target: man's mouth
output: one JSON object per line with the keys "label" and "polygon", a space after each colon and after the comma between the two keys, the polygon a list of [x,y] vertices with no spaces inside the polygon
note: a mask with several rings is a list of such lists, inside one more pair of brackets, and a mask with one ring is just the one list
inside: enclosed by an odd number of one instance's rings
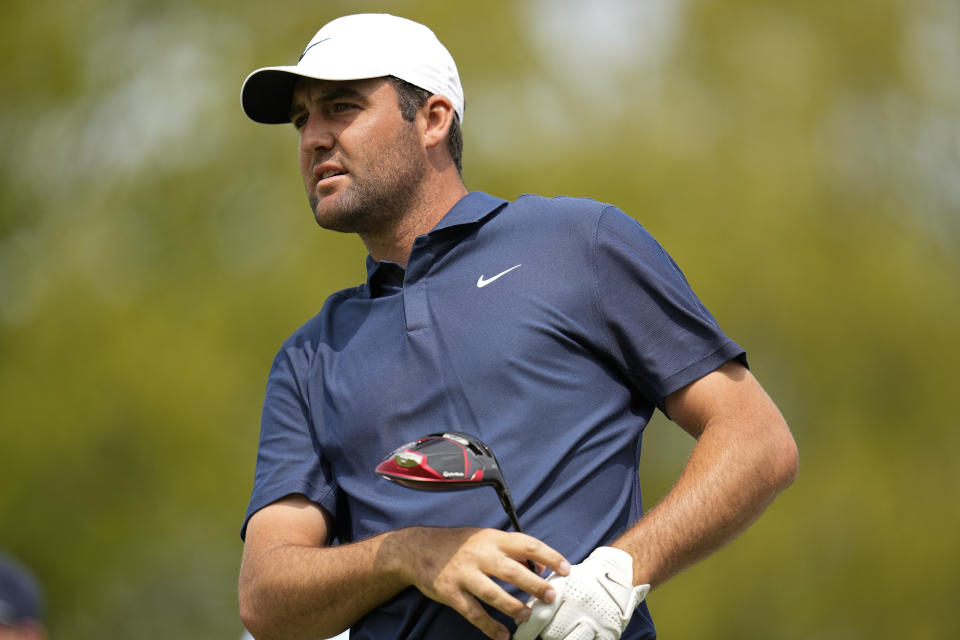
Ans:
{"label": "man's mouth", "polygon": [[348,173],[344,168],[331,162],[328,162],[316,165],[313,171],[314,179],[319,183],[338,176],[345,175]]}

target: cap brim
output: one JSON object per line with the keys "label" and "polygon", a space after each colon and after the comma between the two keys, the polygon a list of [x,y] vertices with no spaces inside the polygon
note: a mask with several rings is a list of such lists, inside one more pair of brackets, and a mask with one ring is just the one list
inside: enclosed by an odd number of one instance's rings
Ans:
{"label": "cap brim", "polygon": [[389,75],[389,71],[371,67],[321,68],[306,69],[299,66],[280,66],[262,68],[253,72],[245,79],[241,91],[242,108],[248,117],[257,122],[267,124],[281,124],[290,122],[290,112],[293,94],[297,80],[301,78],[338,81],[367,79]]}
{"label": "cap brim", "polygon": [[267,67],[253,72],[245,79],[241,91],[242,108],[248,117],[256,122],[267,124],[276,124],[289,123],[291,103],[296,82],[303,74],[296,72],[296,67]]}

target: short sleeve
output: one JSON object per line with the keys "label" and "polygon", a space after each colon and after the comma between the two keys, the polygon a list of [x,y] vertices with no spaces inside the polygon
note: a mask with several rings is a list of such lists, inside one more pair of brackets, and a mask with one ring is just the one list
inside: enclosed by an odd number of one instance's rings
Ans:
{"label": "short sleeve", "polygon": [[241,539],[245,536],[247,523],[255,512],[288,495],[300,493],[332,514],[336,514],[336,486],[329,467],[322,456],[318,445],[316,429],[301,381],[310,364],[309,354],[294,342],[284,346],[273,362],[268,381],[261,421],[261,428],[253,490],[241,532]]}
{"label": "short sleeve", "polygon": [[696,296],[678,266],[654,238],[637,222],[615,207],[608,207],[600,214],[595,242],[594,271],[598,305],[610,354],[645,398],[665,412],[665,399],[668,395],[707,374],[731,359],[738,358],[746,365],[745,351],[724,334],[713,317]]}

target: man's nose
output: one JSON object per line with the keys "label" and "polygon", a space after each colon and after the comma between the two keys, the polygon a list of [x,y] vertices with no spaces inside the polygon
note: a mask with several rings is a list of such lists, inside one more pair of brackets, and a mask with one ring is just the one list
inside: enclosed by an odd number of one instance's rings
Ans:
{"label": "man's nose", "polygon": [[317,150],[328,150],[333,147],[335,140],[334,136],[327,120],[319,114],[310,114],[301,132],[301,136],[300,143],[302,152],[307,153],[312,153]]}

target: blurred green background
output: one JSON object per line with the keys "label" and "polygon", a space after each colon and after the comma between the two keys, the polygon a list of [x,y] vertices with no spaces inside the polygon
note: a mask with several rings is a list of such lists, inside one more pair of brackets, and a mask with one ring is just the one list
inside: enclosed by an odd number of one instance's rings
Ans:
{"label": "blurred green background", "polygon": [[[238,533],[252,481],[260,408],[268,367],[282,339],[318,310],[328,293],[362,280],[364,251],[358,239],[317,230],[306,205],[296,164],[293,128],[254,126],[239,111],[239,86],[257,66],[294,62],[319,25],[345,12],[389,11],[429,23],[457,58],[467,96],[464,176],[469,187],[512,198],[522,193],[585,195],[616,204],[641,221],[667,247],[726,330],[749,350],[752,367],[787,416],[801,448],[800,479],[744,537],[649,596],[663,638],[868,639],[960,638],[955,600],[960,590],[960,466],[955,363],[960,357],[960,4],[955,0],[798,1],[706,0],[575,0],[334,2],[6,0],[0,9],[0,424],[0,548],[33,567],[46,588],[52,638],[238,638],[235,581],[241,547]],[[660,416],[648,428],[642,474],[648,504],[666,492],[692,446],[689,439]]]}

